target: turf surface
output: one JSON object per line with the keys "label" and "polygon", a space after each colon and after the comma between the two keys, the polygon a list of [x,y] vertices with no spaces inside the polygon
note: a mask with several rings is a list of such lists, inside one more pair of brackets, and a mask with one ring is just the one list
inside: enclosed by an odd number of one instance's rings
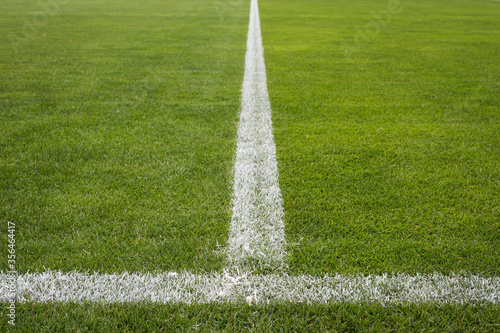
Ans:
{"label": "turf surface", "polygon": [[[261,2],[261,22],[280,173],[280,184],[284,199],[285,221],[291,273],[363,273],[405,272],[410,274],[440,272],[445,274],[462,271],[488,275],[500,275],[500,92],[500,19],[500,3],[481,1],[370,1],[277,0]],[[379,24],[373,16],[384,15]]]}
{"label": "turf surface", "polygon": [[[216,244],[225,245],[230,217],[231,186],[249,7],[248,1],[59,1],[60,7],[45,21],[35,13],[43,10],[38,0],[4,1],[0,7],[0,250],[6,254],[7,221],[16,222],[18,271],[51,269],[105,272],[175,270],[198,272],[220,269],[225,262]],[[389,1],[297,1],[260,0],[260,11],[282,191],[284,198],[291,273],[301,273],[468,272],[498,275],[500,266],[499,223],[499,64],[500,3],[491,1],[401,1],[402,11],[391,16],[391,21],[356,43],[357,31],[375,19],[371,15],[387,9]],[[16,330],[29,332],[174,331],[440,331],[497,331],[500,324],[498,306],[470,306],[341,304],[323,305],[283,304],[252,306],[237,304],[184,305],[118,304],[26,304],[17,304]],[[0,331],[7,329],[5,304],[0,307]],[[41,20],[35,30],[24,24],[35,17]],[[8,268],[3,259],[0,270]]]}
{"label": "turf surface", "polygon": [[[224,8],[212,2],[182,1],[77,1],[64,3],[32,33],[25,33],[24,20],[35,21],[43,7],[35,1],[3,1],[0,11],[0,209],[2,254],[7,240],[7,220],[16,223],[18,266],[20,272],[49,269],[67,271],[98,271],[102,272],[184,270],[197,272],[218,270],[224,261],[217,246],[227,242],[231,210],[230,203],[242,79],[248,18],[247,3],[242,1],[227,2]],[[0,270],[7,269],[7,261],[0,261]]]}
{"label": "turf surface", "polygon": [[500,307],[449,306],[423,305],[385,307],[378,304],[365,304],[361,305],[345,304],[319,305],[291,304],[259,306],[221,304],[201,305],[165,305],[115,304],[104,306],[65,304],[33,304],[27,303],[18,308],[19,330],[33,332],[220,332],[431,332],[497,332],[500,327],[498,319],[500,315]]}

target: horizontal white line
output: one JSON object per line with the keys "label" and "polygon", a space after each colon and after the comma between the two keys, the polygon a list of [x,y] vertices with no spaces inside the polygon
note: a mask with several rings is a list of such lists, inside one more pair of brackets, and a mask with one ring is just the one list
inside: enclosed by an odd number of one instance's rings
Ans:
{"label": "horizontal white line", "polygon": [[340,275],[317,277],[306,275],[242,275],[234,278],[226,273],[218,273],[198,275],[188,273],[140,274],[133,273],[113,274],[98,274],[64,273],[52,271],[42,273],[29,273],[17,276],[15,295],[10,294],[11,276],[5,273],[0,273],[0,302],[7,302],[15,296],[18,302],[97,302],[102,303],[131,302],[178,303],[242,302],[262,303],[277,302],[331,303],[336,302],[356,303],[364,302],[388,304],[393,303],[445,303],[500,304],[500,277],[483,277],[472,275],[456,275],[444,276],[439,274],[410,276],[405,274],[368,276]]}

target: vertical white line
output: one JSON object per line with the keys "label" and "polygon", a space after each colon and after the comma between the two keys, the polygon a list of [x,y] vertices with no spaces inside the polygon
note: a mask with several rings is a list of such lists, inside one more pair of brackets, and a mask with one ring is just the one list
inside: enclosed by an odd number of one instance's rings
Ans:
{"label": "vertical white line", "polygon": [[278,175],[275,146],[272,131],[271,108],[267,91],[266,76],[257,0],[252,0],[251,5],[244,79],[243,83],[241,111],[239,124],[235,171],[233,202],[233,212],[230,229],[229,248],[229,259],[230,267],[245,268],[269,268],[273,270],[287,269],[287,258],[283,216],[283,205],[278,180]]}

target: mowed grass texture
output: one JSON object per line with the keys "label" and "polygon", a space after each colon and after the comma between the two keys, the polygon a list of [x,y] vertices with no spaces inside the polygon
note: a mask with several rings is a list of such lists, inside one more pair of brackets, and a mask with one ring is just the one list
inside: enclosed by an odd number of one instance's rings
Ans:
{"label": "mowed grass texture", "polygon": [[[320,305],[292,304],[275,304],[258,306],[242,305],[210,304],[204,305],[110,304],[106,306],[95,306],[91,304],[41,304],[25,303],[18,310],[18,330],[28,332],[220,332],[497,332],[500,326],[498,320],[500,313],[500,307],[483,308],[469,305],[432,305],[426,304],[409,306],[399,305],[388,307],[378,304],[342,304]],[[6,328],[6,321],[0,321],[0,328]]]}
{"label": "mowed grass texture", "polygon": [[[412,274],[439,272],[445,274],[461,272],[488,275],[500,275],[500,3],[488,1],[328,1],[270,0],[261,2],[261,21],[280,175],[280,184],[284,199],[285,221],[291,274],[353,273],[372,274],[403,272]],[[385,17],[375,19],[381,12]]]}
{"label": "mowed grass texture", "polygon": [[[1,109],[0,166],[0,219],[16,222],[19,271],[42,269],[121,271],[188,270],[198,272],[220,268],[223,260],[214,251],[226,242],[230,216],[231,182],[249,6],[249,1],[166,2],[162,1],[70,1],[14,54],[6,36],[10,32],[22,33],[22,19],[39,10],[35,1],[23,2],[3,1],[0,13],[0,105]],[[369,183],[371,167],[380,161],[380,175],[384,175],[382,152],[397,144],[413,155],[407,133],[398,136],[391,119],[412,119],[411,128],[418,128],[413,108],[419,93],[413,94],[412,81],[390,81],[392,71],[384,58],[405,60],[396,38],[384,54],[380,44],[366,43],[380,53],[364,48],[346,59],[339,43],[353,40],[355,26],[365,24],[376,2],[309,2],[260,0],[265,53],[276,131],[281,185],[284,195],[292,273],[355,272],[382,272],[397,270],[392,262],[373,261],[374,270],[360,264],[374,251],[364,237],[374,222],[361,213],[372,206],[356,205],[348,214],[329,209],[330,199],[360,200],[358,187],[371,185],[373,196],[387,197],[388,181],[381,176]],[[254,306],[238,304],[45,304],[16,303],[16,330],[23,332],[60,332],[287,331],[309,332],[402,331],[498,331],[499,306],[340,304],[275,304]],[[454,16],[428,25],[428,9],[442,8],[431,2],[412,3],[426,24],[405,28],[416,33],[427,28],[439,31],[444,24],[456,25]],[[361,249],[349,254],[347,264],[338,265],[329,252],[336,241],[345,254],[348,237]],[[334,198],[320,194],[344,183],[331,177],[348,177],[352,187]],[[497,88],[491,61],[483,65],[478,61],[476,67],[489,75],[483,83],[491,90]],[[427,141],[429,130],[424,126],[414,140],[430,153],[442,152]],[[439,107],[429,96],[420,112],[425,121]],[[489,245],[495,250],[493,208],[482,207],[492,232]],[[377,126],[376,118],[391,135],[382,143],[369,125]],[[436,65],[429,58],[427,73],[441,79],[445,67]],[[372,233],[372,238],[382,237],[380,244],[408,239],[393,232],[392,237]],[[495,23],[492,4],[475,21]],[[387,227],[413,232],[418,222],[403,224],[399,221]],[[421,177],[432,165],[414,163],[414,177]],[[418,68],[408,71],[400,64],[400,72],[416,82]],[[387,225],[381,206],[371,212]],[[474,244],[481,246],[487,227],[479,224],[481,238]],[[482,134],[491,140],[492,121]],[[427,220],[438,203],[429,199],[429,209]],[[415,48],[415,41],[402,44],[403,50]],[[483,115],[493,120],[494,104]],[[386,249],[381,254],[394,261],[394,253]],[[0,331],[10,329],[6,320],[0,320]],[[332,145],[331,136],[338,136],[343,145]],[[6,318],[7,306],[0,306],[0,317]],[[356,212],[357,219],[358,227],[348,225]],[[331,231],[346,229],[343,239]],[[370,134],[359,146],[359,136],[365,132]],[[420,267],[423,272],[433,269],[432,263]],[[343,165],[333,169],[333,156]],[[364,158],[368,149],[373,149],[373,158]],[[331,226],[319,218],[330,215]],[[426,194],[414,183],[414,193]],[[6,244],[6,225],[0,243]],[[436,225],[425,223],[430,229],[440,231]],[[480,144],[477,133],[470,142]],[[472,119],[477,122],[475,113],[466,113]],[[443,85],[458,79],[453,75]],[[408,206],[420,209],[414,200]],[[482,157],[493,164],[490,154]],[[484,186],[476,191],[485,196]],[[446,272],[446,263],[437,269]],[[428,173],[429,183],[436,174]],[[461,199],[462,205],[475,204]],[[459,95],[461,86],[452,91]],[[365,171],[366,177],[354,176]]]}
{"label": "mowed grass texture", "polygon": [[[248,8],[246,1],[229,1],[217,4],[211,1],[76,1],[64,1],[32,32],[26,34],[25,21],[41,20],[44,9],[37,1],[3,1],[0,7],[0,188],[1,252],[6,253],[8,220],[16,224],[17,268],[19,272],[44,270],[118,272],[183,271],[200,272],[220,269],[224,262],[220,247],[226,244],[231,214],[230,204],[237,130],[248,18]],[[7,270],[7,260],[0,262],[0,270]]]}

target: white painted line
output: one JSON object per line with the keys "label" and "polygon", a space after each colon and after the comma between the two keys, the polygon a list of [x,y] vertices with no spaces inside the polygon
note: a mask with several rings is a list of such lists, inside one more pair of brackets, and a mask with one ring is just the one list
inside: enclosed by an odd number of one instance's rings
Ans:
{"label": "white painted line", "polygon": [[[49,271],[44,273],[28,273],[17,277],[17,301],[22,302],[98,302],[103,303],[130,302],[177,303],[242,302],[263,304],[270,302],[337,303],[353,303],[366,302],[386,304],[405,303],[500,304],[500,277],[463,276],[457,275],[445,276],[436,274],[411,276],[407,274],[371,276],[347,276],[339,275],[320,277],[304,275],[299,276],[277,275],[243,275],[237,278],[232,278],[223,273],[196,275],[187,273],[143,274],[134,274],[124,273],[119,275],[67,273]],[[9,302],[7,290],[9,286],[8,274],[0,273],[0,303]]]}
{"label": "white painted line", "polygon": [[[287,266],[287,256],[284,229],[282,200],[279,188],[275,146],[272,133],[271,110],[268,97],[257,1],[252,0],[242,98],[242,108],[239,125],[233,202],[234,206],[230,231],[228,272],[198,275],[189,273],[141,274],[136,273],[104,274],[63,273],[54,271],[22,274],[16,277],[15,294],[11,296],[12,275],[0,271],[0,303],[8,302],[14,298],[19,302],[97,302],[101,303],[130,302],[179,303],[242,302],[263,304],[273,302],[331,303],[339,302],[348,303],[368,302],[385,304],[404,303],[500,304],[500,277],[483,277],[471,275],[396,275],[364,276],[340,275],[317,277],[307,275],[291,276],[284,273]],[[267,268],[282,274],[259,275],[250,273],[256,266]]]}
{"label": "white painted line", "polygon": [[251,5],[244,79],[243,83],[241,111],[239,124],[235,171],[233,202],[233,213],[230,227],[229,248],[229,266],[240,268],[269,268],[273,270],[282,270],[287,268],[287,257],[283,217],[283,205],[278,180],[278,173],[276,157],[276,151],[272,131],[271,108],[267,90],[266,77],[257,0],[252,0]]}

